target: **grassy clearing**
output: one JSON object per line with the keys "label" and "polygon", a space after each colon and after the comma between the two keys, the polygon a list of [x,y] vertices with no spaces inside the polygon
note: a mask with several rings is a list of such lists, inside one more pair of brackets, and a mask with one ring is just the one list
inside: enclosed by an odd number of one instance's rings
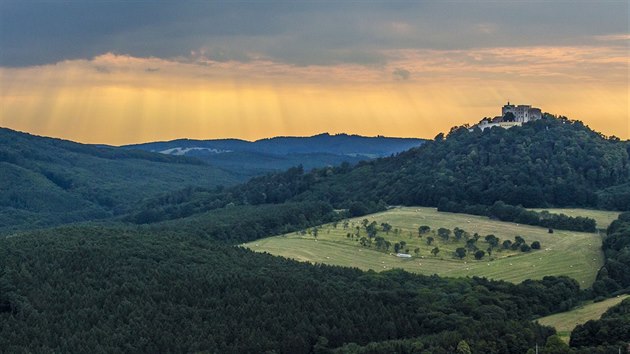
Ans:
{"label": "grassy clearing", "polygon": [[[253,250],[313,263],[324,263],[380,271],[396,268],[422,274],[458,277],[467,276],[482,276],[514,282],[520,282],[528,278],[539,279],[547,275],[567,275],[577,280],[582,287],[589,287],[595,279],[596,273],[603,263],[600,237],[596,234],[557,230],[552,235],[544,228],[498,221],[472,215],[437,212],[434,208],[401,207],[379,213],[348,220],[346,229],[341,221],[336,228],[331,224],[319,226],[317,239],[311,234],[293,233],[254,241],[243,245]],[[542,249],[525,253],[511,250],[495,250],[481,260],[475,260],[471,251],[462,261],[453,255],[456,248],[464,246],[464,241],[443,240],[434,231],[441,227],[453,230],[456,226],[471,234],[478,233],[482,237],[476,242],[479,249],[486,250],[488,246],[483,237],[491,233],[502,240],[511,239],[518,235],[524,238],[528,244],[539,240]],[[381,223],[389,223],[393,229],[387,234],[381,230],[377,234],[392,243],[388,251],[377,250],[374,245],[367,247],[360,244],[360,237],[366,237],[366,230],[360,225],[363,219],[376,222],[380,227]],[[414,257],[407,259],[396,257],[393,253],[393,244],[405,240],[406,247]],[[422,224],[431,227],[431,233],[419,237],[418,229]],[[430,252],[436,245],[441,251],[435,257]],[[427,245],[427,236],[432,236],[435,240],[432,245]],[[355,235],[359,226],[359,236]],[[417,247],[420,253],[413,252]]]}
{"label": "grassy clearing", "polygon": [[540,211],[546,210],[551,213],[562,214],[573,217],[579,216],[593,218],[596,222],[596,227],[599,229],[606,229],[612,222],[618,218],[620,212],[599,210],[583,209],[554,208],[553,208],[549,209],[533,209],[531,210]]}
{"label": "grassy clearing", "polygon": [[582,324],[590,320],[599,319],[604,312],[611,307],[616,305],[630,296],[630,295],[623,295],[595,303],[591,302],[586,303],[570,311],[565,312],[544,317],[537,320],[540,324],[550,326],[556,328],[561,338],[567,342],[569,341],[571,332],[578,324]]}

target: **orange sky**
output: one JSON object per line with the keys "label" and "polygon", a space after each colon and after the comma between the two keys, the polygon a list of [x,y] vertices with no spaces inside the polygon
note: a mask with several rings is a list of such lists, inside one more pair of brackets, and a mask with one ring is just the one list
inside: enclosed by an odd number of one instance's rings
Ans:
{"label": "orange sky", "polygon": [[384,64],[365,65],[349,64],[297,66],[261,59],[244,62],[231,61],[217,62],[205,58],[189,59],[165,59],[136,57],[106,53],[90,59],[68,60],[52,64],[14,68],[0,67],[0,126],[87,143],[125,144],[187,137],[198,139],[234,137],[248,140],[281,135],[313,135],[321,132],[431,138],[455,125],[477,122],[481,117],[498,115],[506,100],[519,104],[532,104],[547,112],[581,120],[596,130],[625,139],[630,138],[627,39],[612,39],[609,46],[524,47],[459,50],[384,50],[381,54],[390,59]]}

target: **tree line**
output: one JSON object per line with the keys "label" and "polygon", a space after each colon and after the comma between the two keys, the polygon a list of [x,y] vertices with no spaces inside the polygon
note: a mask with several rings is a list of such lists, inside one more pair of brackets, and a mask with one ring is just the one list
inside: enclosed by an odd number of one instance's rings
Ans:
{"label": "tree line", "polygon": [[521,206],[514,206],[506,204],[501,201],[496,201],[492,206],[478,205],[468,205],[464,203],[459,203],[442,199],[438,205],[438,211],[461,213],[484,216],[504,221],[536,226],[540,226],[552,229],[556,229],[585,232],[596,232],[596,221],[591,218],[579,216],[573,217],[562,214],[551,213],[547,211],[537,211],[525,209]]}

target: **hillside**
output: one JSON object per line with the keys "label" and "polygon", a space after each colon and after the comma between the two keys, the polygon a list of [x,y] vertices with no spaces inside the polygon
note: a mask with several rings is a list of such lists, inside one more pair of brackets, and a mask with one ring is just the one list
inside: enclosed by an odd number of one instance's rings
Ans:
{"label": "hillside", "polygon": [[238,139],[197,140],[181,139],[164,142],[155,142],[123,146],[123,148],[157,152],[172,155],[190,156],[198,158],[217,166],[242,175],[252,176],[270,172],[285,170],[294,166],[303,165],[306,170],[331,165],[338,165],[343,162],[355,163],[364,160],[388,156],[421,145],[424,139],[380,137],[367,137],[355,135],[340,134],[332,135],[326,133],[308,137],[277,137],[257,140],[252,142]]}
{"label": "hillside", "polygon": [[479,279],[448,279],[420,276],[399,271],[375,274],[348,268],[309,265],[228,246],[185,233],[163,232],[142,232],[121,228],[85,227],[67,227],[0,239],[0,347],[9,352],[92,352],[96,347],[106,352],[181,352],[262,353],[274,350],[278,353],[305,353],[327,351],[351,342],[361,345],[393,339],[414,339],[425,352],[445,354],[453,351],[459,341],[466,340],[475,352],[502,353],[523,353],[553,333],[551,329],[532,323],[530,319],[570,308],[579,296],[577,283],[567,278],[553,278],[516,285]]}
{"label": "hillside", "polygon": [[571,332],[577,325],[581,325],[590,320],[597,320],[610,308],[617,305],[630,296],[630,295],[620,295],[612,298],[597,302],[590,302],[579,306],[569,311],[556,314],[537,319],[537,322],[543,325],[553,327],[557,330],[559,335],[568,343],[570,338]]}
{"label": "hillside", "polygon": [[[511,129],[494,128],[483,131],[460,128],[453,129],[446,137],[440,135],[434,140],[390,158],[380,159],[362,164],[349,173],[330,176],[313,187],[308,195],[298,196],[297,199],[325,198],[336,206],[349,206],[349,201],[355,200],[368,202],[382,200],[388,204],[436,206],[443,200],[451,200],[461,203],[489,205],[499,200],[512,205],[522,205],[526,207],[590,207],[615,205],[622,210],[630,209],[630,204],[613,203],[608,199],[626,200],[630,194],[630,190],[622,187],[614,193],[600,195],[614,186],[622,186],[630,181],[629,143],[615,139],[607,139],[577,121],[547,116],[543,118]],[[329,195],[331,189],[337,193]]]}
{"label": "hillside", "polygon": [[[520,282],[527,279],[539,279],[552,275],[556,276],[565,275],[577,280],[582,288],[589,288],[594,281],[598,270],[603,264],[603,254],[601,250],[601,237],[596,234],[557,230],[550,235],[545,228],[491,220],[485,217],[439,212],[432,208],[405,207],[317,226],[317,237],[313,226],[303,234],[296,232],[249,242],[243,246],[257,252],[263,252],[307,262],[355,267],[366,270],[383,271],[399,268],[416,273],[454,277],[479,276],[514,282]],[[514,242],[516,236],[522,237],[528,245],[537,240],[542,248],[525,252],[502,247],[502,243],[507,240]],[[466,232],[459,241],[452,232],[448,239],[441,238],[436,232],[440,227],[452,231],[458,228]],[[376,223],[375,235],[370,237],[362,223],[363,219]],[[400,258],[395,256],[395,245],[404,243],[400,251],[410,254],[412,258]],[[488,235],[495,235],[499,240],[489,253],[490,244],[484,239]],[[458,247],[466,248],[467,253],[461,260],[453,254]],[[467,247],[466,241],[473,238],[473,234],[479,234],[480,238]],[[429,226],[431,231],[419,235],[419,226]],[[484,250],[484,254],[478,261],[474,256],[475,250]],[[383,224],[389,225],[391,231],[383,231]],[[434,254],[430,251],[437,247],[440,253]],[[387,248],[381,246],[385,241],[391,245]],[[429,236],[433,240],[428,244]]]}
{"label": "hillside", "polygon": [[0,233],[25,227],[34,228],[70,222],[105,218],[123,213],[141,200],[167,191],[178,190],[188,186],[210,187],[235,184],[240,180],[234,174],[210,166],[196,159],[115,148],[81,144],[63,140],[41,137],[0,128],[0,224]]}
{"label": "hillside", "polygon": [[[628,214],[623,214],[608,228],[604,244],[604,267],[599,271],[592,290],[580,291],[580,285],[592,281],[602,250],[589,240],[600,236],[555,230],[552,236],[540,228],[513,225],[456,213],[457,222],[433,221],[430,228],[459,226],[470,233],[494,234],[505,240],[523,236],[529,244],[539,240],[543,248],[527,253],[520,248],[494,252],[488,258],[455,260],[449,253],[462,240],[440,243],[445,263],[435,265],[455,277],[483,267],[493,269],[480,275],[522,281],[518,284],[479,278],[455,278],[412,274],[399,270],[376,272],[319,264],[306,264],[232,246],[274,235],[297,232],[350,217],[359,217],[403,199],[407,203],[439,191],[458,202],[479,203],[514,194],[524,188],[556,189],[569,184],[561,176],[575,177],[574,191],[585,191],[592,206],[599,202],[600,191],[616,190],[608,196],[623,195],[627,179],[627,143],[601,137],[579,123],[549,118],[518,128],[480,132],[459,130],[396,156],[309,171],[297,166],[284,172],[257,177],[244,184],[217,189],[206,165],[193,158],[90,146],[3,131],[2,173],[11,178],[2,188],[17,188],[4,199],[30,213],[29,224],[58,222],[61,215],[80,220],[117,214],[128,223],[86,224],[42,230],[0,239],[0,346],[8,351],[90,352],[92,348],[133,352],[326,352],[380,348],[381,353],[400,350],[447,354],[464,342],[475,352],[522,353],[551,337],[553,329],[531,322],[536,318],[570,309],[583,300],[627,290]],[[525,157],[501,159],[512,146],[499,144],[503,139],[527,147],[541,173],[524,179],[518,176],[529,172]],[[468,178],[495,181],[482,189],[491,198],[477,200],[474,193],[465,194]],[[531,200],[538,207],[579,204],[579,194],[570,202],[541,192],[542,199]],[[471,153],[468,149],[486,152],[485,158],[470,166],[451,163]],[[400,231],[390,240],[398,243],[421,222],[414,220],[409,227],[388,219]],[[539,146],[551,142],[569,144],[555,151]],[[563,262],[545,254],[554,250],[563,251]],[[321,240],[311,242],[324,245],[329,229],[319,229]],[[594,353],[588,339],[577,353]],[[188,180],[206,184],[196,188],[182,188]],[[480,220],[476,231],[465,220]],[[593,168],[612,172],[606,176],[592,172]],[[78,212],[101,212],[84,218]],[[577,280],[546,274],[568,274]],[[94,195],[112,198],[101,203]],[[417,239],[406,241],[420,249]],[[418,256],[428,258],[424,247]],[[340,236],[346,243],[348,230]],[[598,220],[611,220],[599,213]],[[294,252],[309,251],[304,246]]]}
{"label": "hillside", "polygon": [[[440,135],[434,140],[393,156],[361,162],[355,166],[345,165],[322,168],[309,172],[298,168],[267,176],[255,178],[244,184],[218,192],[206,190],[189,193],[177,193],[147,202],[128,216],[129,221],[143,223],[178,218],[230,205],[253,205],[303,201],[326,202],[336,209],[346,209],[353,217],[382,210],[388,205],[414,205],[435,207],[452,200],[463,205],[491,205],[497,201],[534,208],[562,207],[599,208],[622,210],[630,210],[630,143],[614,139],[608,139],[579,122],[547,115],[542,119],[510,129],[496,128],[470,131],[465,127],[456,128],[446,137]],[[135,216],[148,212],[155,216],[149,220]]]}

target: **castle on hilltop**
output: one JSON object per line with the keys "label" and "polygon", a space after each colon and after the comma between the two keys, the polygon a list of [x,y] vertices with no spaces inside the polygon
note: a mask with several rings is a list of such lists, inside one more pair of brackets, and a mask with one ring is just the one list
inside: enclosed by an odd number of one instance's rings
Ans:
{"label": "castle on hilltop", "polygon": [[483,130],[496,126],[498,126],[507,129],[516,126],[520,126],[524,123],[542,118],[542,113],[540,108],[533,107],[530,105],[512,105],[508,100],[507,104],[502,107],[502,115],[491,118],[483,118],[476,126]]}

